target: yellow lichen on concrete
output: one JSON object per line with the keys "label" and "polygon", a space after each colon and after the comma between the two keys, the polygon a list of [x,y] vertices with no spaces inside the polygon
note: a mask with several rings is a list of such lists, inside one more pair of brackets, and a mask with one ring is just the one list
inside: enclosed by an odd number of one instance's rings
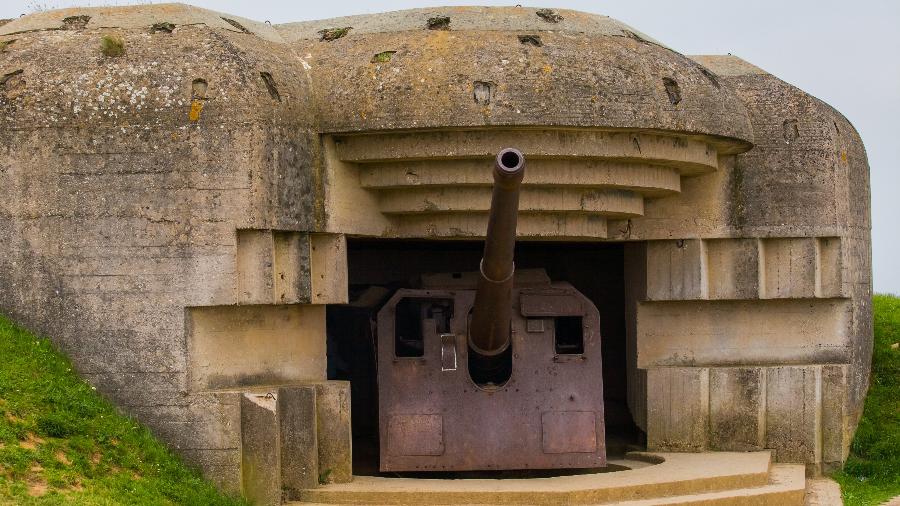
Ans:
{"label": "yellow lichen on concrete", "polygon": [[196,99],[191,102],[191,106],[189,112],[189,121],[195,122],[200,119],[200,115],[202,111],[204,106],[203,101]]}

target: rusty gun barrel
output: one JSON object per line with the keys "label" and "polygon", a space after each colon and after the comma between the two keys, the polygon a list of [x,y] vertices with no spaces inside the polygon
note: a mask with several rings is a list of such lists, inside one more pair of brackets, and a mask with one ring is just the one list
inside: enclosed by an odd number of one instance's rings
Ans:
{"label": "rusty gun barrel", "polygon": [[514,148],[505,148],[497,154],[493,173],[494,183],[483,256],[480,267],[480,274],[470,324],[468,341],[470,349],[476,353],[484,367],[490,367],[491,358],[500,356],[510,345],[511,302],[514,268],[514,253],[520,186],[524,176],[525,162],[523,154]]}

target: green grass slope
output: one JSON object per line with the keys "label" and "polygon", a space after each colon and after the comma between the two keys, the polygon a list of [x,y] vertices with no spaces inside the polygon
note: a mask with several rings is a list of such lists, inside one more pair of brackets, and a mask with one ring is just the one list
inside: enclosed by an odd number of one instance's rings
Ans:
{"label": "green grass slope", "polygon": [[238,500],[223,496],[209,483],[185,465],[138,423],[117,413],[114,407],[75,374],[69,361],[54,349],[48,340],[36,337],[0,316],[0,504],[76,504],[83,505],[146,504],[224,505],[241,504]]}
{"label": "green grass slope", "polygon": [[865,402],[864,411],[851,448],[851,453],[843,470],[835,474],[834,478],[840,483],[845,502],[848,506],[865,505],[877,505],[895,496],[900,496],[900,349],[893,349],[892,344],[900,342],[900,297],[885,295],[876,295],[873,300],[874,326],[874,350],[869,392]]}

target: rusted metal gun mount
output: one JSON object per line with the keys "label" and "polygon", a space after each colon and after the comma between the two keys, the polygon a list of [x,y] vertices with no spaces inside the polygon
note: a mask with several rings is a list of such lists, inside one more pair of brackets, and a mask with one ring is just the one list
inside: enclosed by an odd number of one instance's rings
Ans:
{"label": "rusted metal gun mount", "polygon": [[380,463],[381,471],[536,469],[601,467],[606,464],[599,312],[589,300],[568,283],[553,283],[542,269],[515,272],[513,258],[515,245],[519,190],[524,174],[524,158],[518,150],[504,149],[497,156],[494,169],[494,185],[483,258],[478,273],[447,273],[423,275],[421,289],[399,289],[377,314]]}

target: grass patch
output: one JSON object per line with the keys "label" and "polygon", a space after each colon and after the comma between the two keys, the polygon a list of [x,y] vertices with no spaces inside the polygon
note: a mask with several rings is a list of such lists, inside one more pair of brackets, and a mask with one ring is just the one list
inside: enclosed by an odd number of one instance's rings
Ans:
{"label": "grass patch", "polygon": [[321,30],[318,32],[321,36],[320,41],[331,41],[336,40],[343,37],[348,34],[352,27],[335,27]]}
{"label": "grass patch", "polygon": [[900,350],[892,348],[893,344],[900,342],[900,297],[885,295],[876,295],[873,299],[874,327],[874,350],[870,385],[862,416],[851,447],[851,453],[843,469],[833,476],[840,483],[845,503],[849,506],[862,505],[877,505],[895,496],[900,496]]}
{"label": "grass patch", "polygon": [[427,19],[427,28],[430,30],[450,30],[450,25],[451,21],[450,17],[444,16],[439,16]]}
{"label": "grass patch", "polygon": [[378,53],[374,55],[371,61],[373,63],[385,63],[390,62],[392,58],[396,51],[390,50],[392,51],[385,51]]}
{"label": "grass patch", "polygon": [[48,340],[36,337],[0,316],[0,438],[0,504],[76,504],[83,505],[143,504],[236,505],[244,503],[223,495],[175,456],[145,428],[133,420],[119,414],[114,407],[77,376],[68,360],[53,348]]}
{"label": "grass patch", "polygon": [[167,22],[159,22],[154,24],[153,24],[151,28],[150,33],[160,33],[158,32],[167,33],[172,33],[176,27],[173,23]]}
{"label": "grass patch", "polygon": [[125,54],[125,43],[123,38],[113,35],[105,35],[102,36],[100,45],[102,54],[108,57],[118,57]]}

